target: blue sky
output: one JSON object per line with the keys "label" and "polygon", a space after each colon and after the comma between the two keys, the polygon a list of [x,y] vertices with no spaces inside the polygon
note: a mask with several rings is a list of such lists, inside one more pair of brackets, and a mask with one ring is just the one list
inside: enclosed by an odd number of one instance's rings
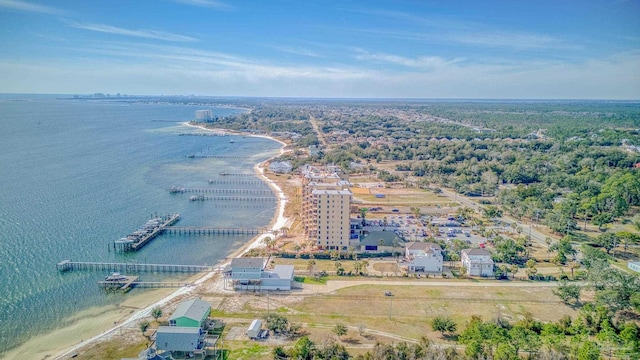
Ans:
{"label": "blue sky", "polygon": [[493,1],[489,0],[451,1],[348,1],[264,0],[260,1],[200,0],[72,1],[0,0],[0,93],[57,93],[80,94],[99,92],[150,95],[188,94],[222,96],[320,97],[457,98],[640,99],[640,0],[583,1]]}

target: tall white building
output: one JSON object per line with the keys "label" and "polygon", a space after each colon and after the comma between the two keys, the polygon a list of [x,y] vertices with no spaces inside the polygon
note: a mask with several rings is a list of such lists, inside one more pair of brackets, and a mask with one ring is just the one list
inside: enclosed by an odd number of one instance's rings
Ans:
{"label": "tall white building", "polygon": [[195,113],[195,120],[198,122],[209,122],[213,120],[213,114],[212,110],[196,110]]}

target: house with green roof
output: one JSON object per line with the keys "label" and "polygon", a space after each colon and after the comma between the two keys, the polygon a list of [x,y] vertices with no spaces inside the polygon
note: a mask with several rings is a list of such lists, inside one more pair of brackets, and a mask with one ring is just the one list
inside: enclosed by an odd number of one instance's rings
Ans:
{"label": "house with green roof", "polygon": [[180,303],[169,319],[169,326],[186,327],[195,327],[199,328],[204,326],[205,322],[211,311],[211,307],[209,303],[198,298],[194,298]]}

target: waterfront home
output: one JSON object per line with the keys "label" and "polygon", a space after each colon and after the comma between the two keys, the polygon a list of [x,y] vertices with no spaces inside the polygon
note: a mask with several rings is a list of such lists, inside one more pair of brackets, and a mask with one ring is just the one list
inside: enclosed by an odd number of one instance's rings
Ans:
{"label": "waterfront home", "polygon": [[198,358],[205,359],[207,355],[206,347],[207,343],[205,342],[206,334],[202,329],[194,327],[160,326],[155,334],[155,349],[157,353],[162,355],[169,353],[177,358]]}
{"label": "waterfront home", "polygon": [[293,170],[292,164],[288,161],[284,161],[280,162],[276,161],[273,161],[269,166],[269,170],[275,173],[289,173]]}
{"label": "waterfront home", "polygon": [[205,326],[208,317],[211,311],[211,307],[209,303],[198,298],[194,298],[189,300],[181,302],[169,319],[169,326],[182,327],[201,328]]}
{"label": "waterfront home", "polygon": [[224,272],[225,278],[225,285],[227,279],[231,279],[234,289],[239,290],[252,290],[256,291],[267,290],[286,291],[291,290],[292,284],[294,280],[294,269],[293,265],[277,265],[271,270],[265,269],[264,259],[260,258],[234,258]]}
{"label": "waterfront home", "polygon": [[462,265],[466,270],[466,274],[470,276],[492,277],[494,273],[494,263],[491,258],[491,254],[486,250],[477,248],[475,249],[463,249],[461,252],[461,261]]}

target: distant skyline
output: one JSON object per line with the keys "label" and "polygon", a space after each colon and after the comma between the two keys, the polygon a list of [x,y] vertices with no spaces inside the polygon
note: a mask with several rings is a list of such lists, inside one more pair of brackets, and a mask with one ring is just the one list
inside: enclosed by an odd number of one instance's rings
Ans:
{"label": "distant skyline", "polygon": [[640,99],[640,0],[580,1],[463,1],[303,1],[299,0],[249,1],[185,0],[124,1],[40,1],[0,0],[0,92],[4,93],[113,94],[290,97],[543,99]]}

